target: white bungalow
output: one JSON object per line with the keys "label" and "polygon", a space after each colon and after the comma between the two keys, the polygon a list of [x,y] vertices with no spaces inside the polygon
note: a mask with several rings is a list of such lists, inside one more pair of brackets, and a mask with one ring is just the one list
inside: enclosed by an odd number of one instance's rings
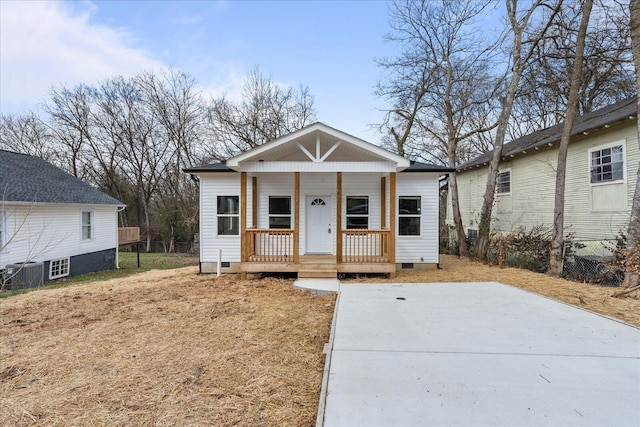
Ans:
{"label": "white bungalow", "polygon": [[416,268],[439,263],[438,243],[439,177],[451,171],[447,168],[410,161],[365,141],[318,122],[220,163],[184,170],[200,180],[200,272],[246,272],[297,272],[299,277],[335,277],[339,273],[388,273],[394,276],[397,268]]}

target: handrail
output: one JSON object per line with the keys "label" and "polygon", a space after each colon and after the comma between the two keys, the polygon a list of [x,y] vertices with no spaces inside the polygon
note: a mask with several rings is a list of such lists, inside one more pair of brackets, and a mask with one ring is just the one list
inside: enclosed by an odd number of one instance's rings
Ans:
{"label": "handrail", "polygon": [[378,230],[364,229],[346,229],[342,231],[343,241],[342,262],[347,263],[389,263],[389,246],[391,234],[389,229]]}
{"label": "handrail", "polygon": [[247,250],[247,260],[250,262],[292,262],[294,258],[293,250],[294,246],[293,238],[294,234],[294,229],[252,229],[245,230],[245,246]]}

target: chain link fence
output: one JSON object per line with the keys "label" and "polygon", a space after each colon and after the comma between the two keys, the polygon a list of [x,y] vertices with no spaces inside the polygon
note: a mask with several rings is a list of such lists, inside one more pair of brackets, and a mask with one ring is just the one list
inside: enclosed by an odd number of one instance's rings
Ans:
{"label": "chain link fence", "polygon": [[[624,272],[616,265],[616,252],[619,242],[615,240],[574,240],[565,242],[563,254],[563,265],[562,276],[569,280],[606,286],[620,286],[624,280]],[[526,237],[517,243],[503,249],[504,265],[544,273],[549,268],[549,258],[550,242],[546,239],[527,239]],[[457,237],[452,226],[447,228],[440,236],[440,253],[458,255]],[[489,261],[498,265],[500,255],[500,250],[495,240],[491,241],[487,256]],[[477,240],[477,233],[473,231],[467,235],[467,243],[472,254]]]}
{"label": "chain link fence", "polygon": [[616,264],[616,259],[615,252],[617,248],[617,240],[581,240],[565,242],[563,258],[563,276],[570,280],[582,282],[598,284],[606,286],[618,286],[624,281],[624,273]]}

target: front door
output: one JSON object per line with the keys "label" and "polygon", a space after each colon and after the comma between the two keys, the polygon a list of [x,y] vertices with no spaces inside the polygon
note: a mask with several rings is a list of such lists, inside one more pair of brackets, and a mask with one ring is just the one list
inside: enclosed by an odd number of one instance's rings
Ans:
{"label": "front door", "polygon": [[328,254],[332,252],[332,240],[333,232],[331,224],[331,196],[306,196],[306,253],[314,253],[319,254],[323,253]]}

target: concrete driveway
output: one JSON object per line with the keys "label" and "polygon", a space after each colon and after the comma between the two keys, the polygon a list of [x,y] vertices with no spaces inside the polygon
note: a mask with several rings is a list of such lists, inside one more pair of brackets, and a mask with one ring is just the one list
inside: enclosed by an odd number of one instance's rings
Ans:
{"label": "concrete driveway", "polygon": [[327,372],[318,423],[327,427],[348,426],[589,426],[640,426],[640,330],[620,322],[499,283],[459,283],[386,285],[374,284],[342,285],[334,321],[334,335],[329,351]]}

